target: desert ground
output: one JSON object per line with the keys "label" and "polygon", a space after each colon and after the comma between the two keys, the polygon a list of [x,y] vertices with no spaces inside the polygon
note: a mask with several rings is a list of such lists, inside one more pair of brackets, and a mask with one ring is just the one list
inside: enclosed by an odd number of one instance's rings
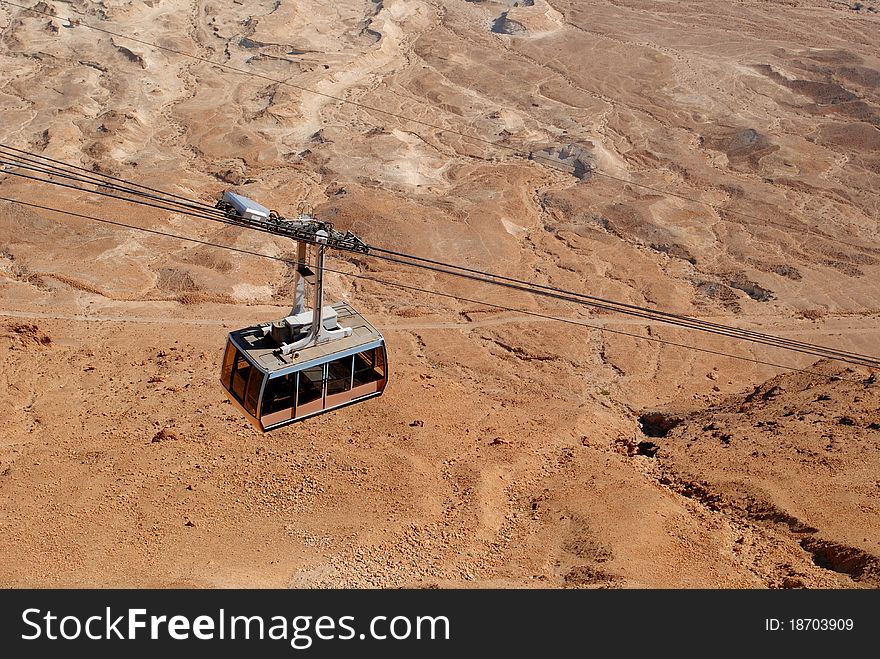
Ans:
{"label": "desert ground", "polygon": [[[261,435],[227,400],[218,379],[227,332],[285,316],[291,308],[290,271],[283,263],[2,201],[0,215],[0,585],[6,587],[877,588],[880,582],[880,389],[871,369],[686,330],[371,259],[331,253],[328,301],[347,300],[384,333],[391,377],[383,396]],[[0,143],[210,203],[231,188],[289,216],[304,208],[375,245],[514,277],[868,355],[880,355],[880,2],[572,0],[98,0],[22,2],[39,14],[0,1]],[[23,179],[0,171],[0,196],[277,256],[291,256],[296,245],[280,238]],[[587,323],[587,328],[482,305],[479,301]],[[452,294],[471,302],[395,287],[394,282]]]}

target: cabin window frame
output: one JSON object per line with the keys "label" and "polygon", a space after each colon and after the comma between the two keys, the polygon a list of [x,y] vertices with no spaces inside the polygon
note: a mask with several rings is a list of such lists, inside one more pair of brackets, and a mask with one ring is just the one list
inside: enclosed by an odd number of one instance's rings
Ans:
{"label": "cabin window frame", "polygon": [[[352,388],[368,385],[375,382],[379,382],[386,379],[385,361],[383,354],[382,346],[378,346],[353,354]],[[360,368],[357,367],[357,359],[362,356],[366,358],[363,360],[368,364]],[[367,378],[362,377],[359,379],[357,374],[370,374]],[[365,355],[370,355],[368,360]]]}
{"label": "cabin window frame", "polygon": [[236,359],[239,353],[237,346],[232,341],[228,341],[225,349],[221,366],[221,382],[228,391],[231,391],[233,371]]}
{"label": "cabin window frame", "polygon": [[[326,363],[320,363],[297,371],[296,409],[303,405],[307,405],[320,399],[323,405],[325,395],[326,369]],[[319,394],[313,398],[305,401],[300,401],[300,393],[302,390],[300,386],[300,381],[307,371],[311,371],[320,369],[321,375],[318,386]],[[312,386],[315,386],[315,380],[306,376]]]}
{"label": "cabin window frame", "polygon": [[[248,360],[242,351],[237,350],[236,360],[233,365],[230,387],[230,391],[235,398],[244,406],[244,399],[248,384],[252,371],[256,368],[253,363]],[[236,385],[239,380],[243,380],[240,394],[237,390]],[[242,376],[241,373],[246,368],[246,376]],[[242,361],[245,365],[244,367],[238,366]]]}
{"label": "cabin window frame", "polygon": [[[282,411],[286,409],[295,409],[296,405],[296,396],[298,380],[298,372],[292,372],[274,377],[267,377],[261,398],[260,417],[264,416]],[[284,397],[275,396],[269,399],[270,388],[276,389],[276,392],[282,390],[284,381],[287,381],[288,393],[287,398],[290,404],[279,407],[274,406],[275,401],[284,399]]]}
{"label": "cabin window frame", "polygon": [[[351,391],[352,387],[354,358],[354,354],[325,362],[325,399],[333,395],[343,394]],[[332,379],[332,382],[343,382],[345,387],[340,390],[331,392],[331,381],[330,372],[331,364],[339,363],[347,360],[348,364],[347,372],[349,377],[340,376]]]}
{"label": "cabin window frame", "polygon": [[253,364],[250,364],[252,368],[245,391],[242,402],[244,409],[251,415],[257,419],[258,414],[262,401],[262,393],[266,378],[266,374]]}

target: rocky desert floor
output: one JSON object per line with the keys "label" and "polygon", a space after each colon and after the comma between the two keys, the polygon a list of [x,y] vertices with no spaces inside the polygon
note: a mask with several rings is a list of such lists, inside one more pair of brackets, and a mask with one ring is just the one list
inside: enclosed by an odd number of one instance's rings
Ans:
{"label": "rocky desert floor", "polygon": [[[371,259],[330,255],[329,298],[348,300],[383,332],[392,371],[384,396],[261,435],[227,402],[217,376],[228,331],[285,316],[291,307],[290,273],[282,263],[2,201],[0,217],[0,585],[8,587],[290,587],[876,588],[880,582],[880,385],[866,368],[666,326]],[[374,245],[590,294],[869,355],[880,355],[880,2],[823,1],[470,0],[160,0],[40,1],[30,12],[0,1],[0,143],[209,203],[231,188],[291,216],[304,207]],[[0,196],[277,256],[293,255],[295,245],[279,238],[23,179],[0,171]],[[590,324],[583,327],[481,305],[479,301]],[[396,283],[453,294],[470,302],[396,287]]]}

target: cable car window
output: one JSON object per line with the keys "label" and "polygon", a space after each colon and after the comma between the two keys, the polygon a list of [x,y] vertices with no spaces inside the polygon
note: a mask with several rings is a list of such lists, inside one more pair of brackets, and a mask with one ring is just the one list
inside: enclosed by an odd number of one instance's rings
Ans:
{"label": "cable car window", "polygon": [[352,365],[352,357],[348,356],[328,363],[328,372],[327,395],[342,393],[351,389]]}
{"label": "cable car window", "polygon": [[263,374],[258,368],[252,368],[248,384],[245,398],[243,402],[245,408],[251,415],[256,416],[256,412],[263,381]]}
{"label": "cable car window", "polygon": [[235,346],[229,341],[226,346],[221,373],[221,381],[223,385],[227,390],[231,389],[231,381],[233,366],[237,352]]}
{"label": "cable car window", "polygon": [[382,349],[377,348],[375,351],[375,369],[378,374],[384,379],[386,374],[385,353]]}
{"label": "cable car window", "polygon": [[252,365],[247,361],[243,355],[238,353],[232,375],[232,385],[231,390],[234,396],[241,402],[243,402],[246,388],[250,374],[253,369]]}
{"label": "cable car window", "polygon": [[354,357],[354,386],[366,384],[380,380],[384,378],[384,362],[382,354],[382,350],[378,348],[358,353]]}
{"label": "cable car window", "polygon": [[293,396],[296,373],[292,373],[281,377],[273,378],[269,379],[266,385],[261,413],[263,416],[286,409],[293,408],[294,404]]}
{"label": "cable car window", "polygon": [[299,376],[297,402],[298,406],[320,399],[323,395],[323,365],[319,365],[300,371]]}

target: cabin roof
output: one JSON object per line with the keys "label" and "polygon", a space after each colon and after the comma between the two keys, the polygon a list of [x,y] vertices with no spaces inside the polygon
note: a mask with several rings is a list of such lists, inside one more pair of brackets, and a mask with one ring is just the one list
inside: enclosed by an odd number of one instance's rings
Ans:
{"label": "cabin roof", "polygon": [[341,302],[331,305],[337,312],[339,324],[352,329],[352,334],[347,337],[308,347],[287,355],[281,354],[279,344],[268,335],[264,336],[259,324],[230,332],[229,337],[240,351],[246,353],[249,361],[265,372],[271,374],[286,370],[297,370],[308,366],[310,362],[319,362],[330,361],[338,352],[340,357],[345,353],[352,354],[360,347],[366,348],[370,344],[383,343],[383,337],[368,321],[346,302]]}

